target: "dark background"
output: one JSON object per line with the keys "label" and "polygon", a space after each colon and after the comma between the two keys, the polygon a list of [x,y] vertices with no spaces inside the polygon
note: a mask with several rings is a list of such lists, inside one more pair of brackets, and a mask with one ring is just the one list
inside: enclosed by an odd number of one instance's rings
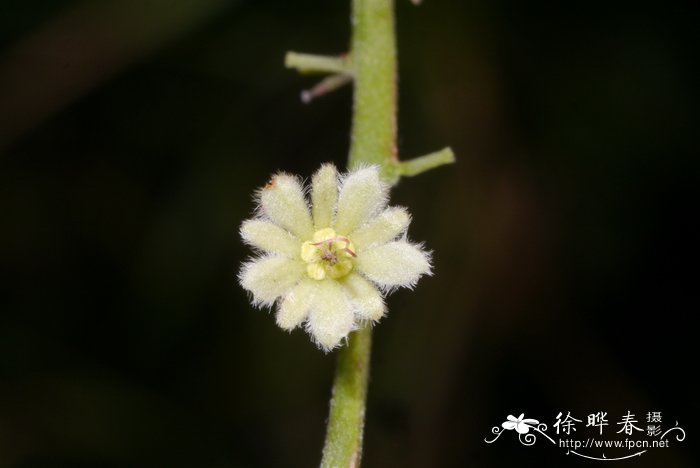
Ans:
{"label": "dark background", "polygon": [[[270,313],[253,309],[234,277],[247,252],[236,231],[253,207],[251,195],[277,169],[308,176],[325,160],[344,165],[349,141],[351,89],[344,89],[307,106],[300,103],[299,92],[315,82],[283,68],[284,51],[342,53],[350,40],[348,2],[199,0],[3,1],[0,18],[0,467],[310,467],[319,462],[335,358],[316,350],[304,333],[278,330]],[[647,411],[662,411],[664,429],[678,421],[689,437],[618,466],[696,467],[697,373],[697,219],[698,15],[697,3],[470,1],[427,0],[417,8],[402,0],[397,5],[400,76],[399,150],[405,159],[451,145],[459,162],[403,182],[393,192],[393,203],[409,206],[414,218],[409,234],[434,250],[435,277],[422,279],[415,292],[399,291],[389,298],[390,313],[376,329],[368,405],[364,467],[598,466],[540,440],[531,448],[521,446],[511,431],[489,446],[483,439],[510,414],[535,418],[551,426],[559,410],[584,420],[589,412],[608,411],[611,439],[622,415],[631,410],[644,428]],[[579,439],[595,434],[579,425]],[[608,457],[630,453],[606,451]]]}

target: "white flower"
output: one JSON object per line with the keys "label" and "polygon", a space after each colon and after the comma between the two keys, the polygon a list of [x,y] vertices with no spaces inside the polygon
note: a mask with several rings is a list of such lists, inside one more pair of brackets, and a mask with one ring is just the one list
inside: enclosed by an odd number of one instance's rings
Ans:
{"label": "white flower", "polygon": [[524,419],[524,413],[522,413],[517,419],[512,415],[507,415],[507,422],[502,423],[502,427],[507,430],[511,430],[515,429],[519,434],[527,434],[530,428],[536,426],[540,421],[533,419]]}
{"label": "white flower", "polygon": [[376,322],[386,313],[383,296],[400,287],[413,287],[421,276],[431,272],[430,256],[420,245],[409,243],[405,234],[411,218],[404,208],[386,206],[389,187],[381,181],[378,166],[365,167],[340,177],[332,164],[325,164],[313,175],[311,186],[311,211],[307,202],[304,189],[297,178],[284,173],[276,174],[267,185],[257,193],[257,216],[243,223],[240,230],[243,240],[261,254],[243,264],[239,277],[240,284],[252,294],[253,303],[258,306],[271,306],[277,302],[276,322],[286,331],[303,324],[315,342],[325,351],[333,349],[353,330],[366,322]]}

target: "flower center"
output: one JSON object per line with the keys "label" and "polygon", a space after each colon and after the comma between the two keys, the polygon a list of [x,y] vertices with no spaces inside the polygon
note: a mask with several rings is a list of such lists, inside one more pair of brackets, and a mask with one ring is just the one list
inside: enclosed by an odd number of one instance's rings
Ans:
{"label": "flower center", "polygon": [[311,241],[304,242],[301,247],[301,257],[303,261],[307,263],[307,273],[309,277],[317,280],[321,280],[327,277],[338,279],[343,277],[350,273],[353,268],[353,259],[356,255],[353,244],[347,237],[337,235],[333,229],[329,228],[325,228],[315,232]]}

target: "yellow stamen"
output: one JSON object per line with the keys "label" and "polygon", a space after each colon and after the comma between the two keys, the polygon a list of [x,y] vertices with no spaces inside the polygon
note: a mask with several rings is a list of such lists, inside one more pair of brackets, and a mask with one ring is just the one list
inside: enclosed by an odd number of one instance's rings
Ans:
{"label": "yellow stamen", "polygon": [[304,242],[301,247],[301,259],[308,263],[307,270],[307,274],[312,278],[318,280],[324,279],[326,276],[336,279],[342,278],[352,271],[354,265],[352,258],[356,257],[354,246],[349,238],[337,235],[333,229],[329,228],[325,228],[315,232],[311,241]]}

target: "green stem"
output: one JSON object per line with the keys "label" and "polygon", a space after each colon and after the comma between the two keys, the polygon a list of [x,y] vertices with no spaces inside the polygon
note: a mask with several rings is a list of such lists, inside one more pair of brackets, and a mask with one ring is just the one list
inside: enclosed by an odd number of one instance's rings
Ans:
{"label": "green stem", "polygon": [[339,351],[335,378],[333,386],[331,404],[326,438],[321,465],[324,468],[351,467],[356,468],[360,466],[365,412],[365,404],[369,371],[371,344],[372,339],[371,328],[366,327],[351,333],[348,344]]}
{"label": "green stem", "polygon": [[320,55],[298,53],[290,51],[285,55],[285,66],[288,68],[293,68],[298,70],[302,74],[327,73],[351,73],[348,58],[344,56],[338,57],[332,57]]}
{"label": "green stem", "polygon": [[354,102],[349,163],[350,169],[362,164],[375,164],[386,166],[397,159],[396,139],[397,129],[396,121],[397,101],[396,50],[394,24],[393,0],[353,0],[353,9],[352,22],[353,28],[351,54],[355,81]]}
{"label": "green stem", "polygon": [[[399,161],[396,146],[397,124],[397,68],[393,0],[353,0],[352,23],[351,59],[342,63],[350,68],[342,71],[354,78],[354,98],[351,141],[348,163],[350,169],[366,164],[376,164],[381,167],[382,175],[388,183],[395,184],[402,175],[411,176],[441,165],[453,162],[455,157],[449,148],[405,162]],[[339,350],[326,437],[321,468],[359,468],[361,460],[367,387],[369,372],[371,344],[371,328],[365,327],[350,334],[348,345]],[[331,69],[340,65],[331,61],[318,64],[296,55],[287,64],[306,71],[316,70],[337,71]]]}
{"label": "green stem", "polygon": [[[351,53],[354,82],[354,99],[350,153],[348,164],[350,168],[365,164],[379,164],[385,169],[397,161],[396,146],[396,107],[397,99],[396,52],[394,23],[393,0],[353,0]],[[360,466],[362,447],[367,386],[369,373],[371,342],[371,328],[365,327],[350,334],[348,345],[339,350],[326,438],[321,466],[325,468],[356,468]]]}
{"label": "green stem", "polygon": [[439,166],[456,162],[453,151],[448,147],[436,152],[412,159],[398,162],[396,166],[399,176],[406,176],[411,177],[422,173]]}

